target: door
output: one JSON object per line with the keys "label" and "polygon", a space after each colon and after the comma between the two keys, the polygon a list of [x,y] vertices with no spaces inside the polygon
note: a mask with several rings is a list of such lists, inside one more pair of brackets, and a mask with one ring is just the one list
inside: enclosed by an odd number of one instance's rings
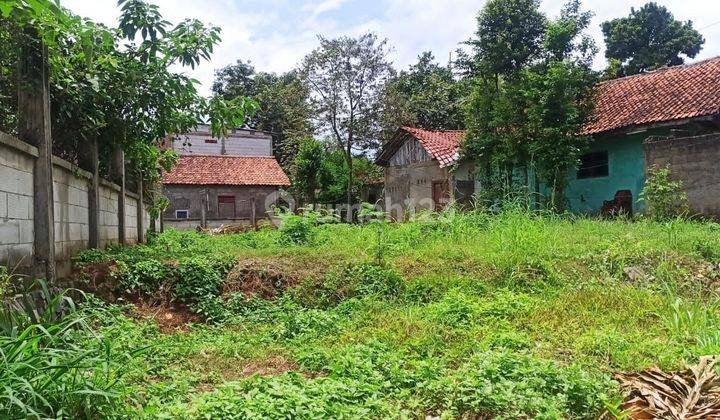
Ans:
{"label": "door", "polygon": [[235,218],[235,196],[218,196],[218,218]]}
{"label": "door", "polygon": [[448,184],[447,179],[442,181],[432,181],[432,196],[435,208],[435,211],[440,211],[449,203],[450,199]]}

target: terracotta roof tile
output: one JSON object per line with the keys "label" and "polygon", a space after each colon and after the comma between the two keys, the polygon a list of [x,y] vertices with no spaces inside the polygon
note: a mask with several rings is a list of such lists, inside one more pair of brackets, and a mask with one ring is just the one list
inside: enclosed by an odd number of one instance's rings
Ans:
{"label": "terracotta roof tile", "polygon": [[720,56],[700,62],[667,68],[651,72],[608,81],[598,84],[595,99],[595,108],[582,133],[590,135],[627,127],[720,114]]}
{"label": "terracotta roof tile", "polygon": [[274,157],[256,156],[183,156],[178,159],[176,166],[168,173],[163,174],[163,184],[225,185],[253,185],[290,186],[290,181]]}
{"label": "terracotta roof tile", "polygon": [[432,158],[438,161],[440,167],[445,167],[453,164],[458,161],[460,143],[465,134],[463,130],[426,130],[418,128],[405,126],[400,128],[390,141],[384,146],[376,160],[377,164],[386,164],[395,153],[404,141],[406,135],[408,134],[417,140]]}

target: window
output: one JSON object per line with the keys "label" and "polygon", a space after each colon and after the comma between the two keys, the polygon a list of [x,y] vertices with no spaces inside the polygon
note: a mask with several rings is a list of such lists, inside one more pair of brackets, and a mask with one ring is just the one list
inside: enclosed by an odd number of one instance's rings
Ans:
{"label": "window", "polygon": [[175,214],[176,219],[188,219],[189,217],[189,210],[177,210],[176,209]]}
{"label": "window", "polygon": [[235,205],[235,196],[223,195],[218,196],[218,216],[221,218],[236,218]]}
{"label": "window", "polygon": [[577,178],[580,179],[603,177],[608,176],[609,172],[608,165],[608,151],[602,151],[600,152],[595,152],[586,154],[580,157],[580,162],[581,160],[580,166],[577,172]]}
{"label": "window", "polygon": [[211,138],[210,139],[206,139],[203,141],[207,144],[208,143],[212,144],[216,144],[218,142],[217,139]]}

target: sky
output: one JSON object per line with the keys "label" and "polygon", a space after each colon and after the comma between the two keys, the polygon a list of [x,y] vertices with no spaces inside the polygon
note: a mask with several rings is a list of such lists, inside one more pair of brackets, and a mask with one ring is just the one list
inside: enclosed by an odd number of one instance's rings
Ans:
{"label": "sky", "polygon": [[[418,55],[424,51],[432,51],[439,62],[445,63],[461,42],[470,38],[474,32],[477,13],[485,3],[481,0],[195,0],[149,0],[158,6],[165,19],[175,23],[187,18],[196,18],[222,29],[222,43],[215,49],[212,59],[187,73],[202,82],[201,93],[210,94],[214,71],[238,60],[251,61],[257,71],[284,72],[295,68],[304,55],[318,46],[317,36],[357,35],[370,31],[388,39],[392,49],[389,58],[397,69],[403,69],[415,62]],[[656,0],[660,4],[665,5],[680,21],[690,20],[707,40],[702,51],[693,61],[720,55],[720,0]],[[641,7],[647,0],[585,0],[582,5],[595,13],[590,32],[601,49],[594,65],[599,69],[604,67],[603,44],[600,23],[606,20],[627,15],[632,6]],[[119,13],[116,0],[61,0],[61,4],[81,16],[116,27]],[[556,17],[565,0],[543,0],[542,9],[550,17]]]}

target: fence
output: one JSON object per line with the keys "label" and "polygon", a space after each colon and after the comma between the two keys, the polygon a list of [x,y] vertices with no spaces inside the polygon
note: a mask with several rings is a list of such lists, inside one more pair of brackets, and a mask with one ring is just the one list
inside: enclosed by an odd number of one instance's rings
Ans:
{"label": "fence", "polygon": [[[125,243],[136,243],[143,238],[142,230],[150,226],[150,218],[145,205],[137,206],[141,198],[133,192],[125,191],[124,210],[124,223],[119,222],[123,212],[119,212],[121,187],[103,179],[98,180],[97,205],[93,205],[93,174],[53,155],[52,160],[52,203],[55,271],[58,277],[69,275],[71,258],[79,251],[94,246],[104,247],[110,244],[120,243],[120,229],[124,229]],[[5,133],[0,133],[0,264],[18,268],[22,272],[31,273],[34,262],[35,244],[35,191],[34,182],[36,161],[39,157],[37,148]],[[93,236],[97,238],[97,245],[90,243]],[[97,222],[97,227],[92,226],[94,217]]]}

